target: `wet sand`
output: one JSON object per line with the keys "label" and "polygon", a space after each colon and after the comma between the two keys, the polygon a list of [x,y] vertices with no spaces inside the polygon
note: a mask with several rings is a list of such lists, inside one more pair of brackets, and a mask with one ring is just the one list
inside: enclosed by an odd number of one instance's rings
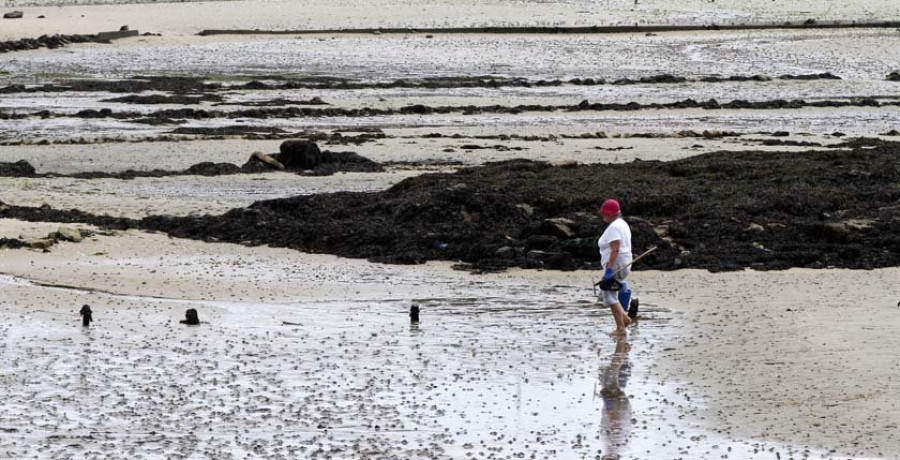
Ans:
{"label": "wet sand", "polygon": [[[492,0],[488,1],[466,0],[461,1],[433,0],[412,3],[389,0],[368,1],[352,0],[331,1],[321,0],[308,1],[299,10],[291,0],[266,1],[261,0],[214,2],[157,3],[113,0],[96,2],[114,4],[80,5],[78,0],[30,0],[26,2],[5,3],[6,7],[24,9],[27,15],[23,20],[5,22],[0,37],[21,38],[23,32],[54,33],[91,33],[101,30],[117,30],[122,24],[141,25],[141,29],[170,34],[192,35],[202,29],[315,29],[371,27],[375,24],[382,27],[559,26],[638,24],[722,24],[747,22],[802,21],[812,18],[823,20],[887,20],[900,18],[900,8],[890,0],[873,0],[863,4],[850,2],[838,4],[820,0],[805,0],[793,2],[773,2],[765,0],[751,0],[739,2],[710,2],[703,0],[643,0],[637,5],[630,1],[613,0],[560,2]],[[56,5],[75,5],[60,8]]]}
{"label": "wet sand", "polygon": [[[14,456],[65,457],[76,451],[91,459],[131,450],[150,456],[184,455],[223,458],[253,451],[259,456],[308,455],[318,449],[337,455],[417,455],[434,458],[531,456],[565,459],[599,455],[705,458],[868,458],[890,458],[900,447],[893,428],[900,417],[889,382],[898,374],[890,352],[897,344],[889,326],[899,319],[895,303],[900,291],[883,289],[900,275],[896,268],[866,272],[793,270],[776,273],[635,272],[634,278],[643,306],[640,320],[627,341],[618,343],[604,334],[615,325],[593,301],[589,287],[592,274],[519,271],[477,277],[434,263],[410,269],[271,249],[191,242],[141,232],[57,245],[50,254],[4,250],[1,265],[3,365],[0,374],[8,393],[0,426],[0,449]],[[56,227],[1,221],[2,235],[40,235]],[[193,329],[176,323],[188,307],[197,308],[205,324]],[[95,327],[82,331],[76,310],[86,302],[94,309]],[[411,329],[406,313],[412,303],[423,306],[422,323]]]}
{"label": "wet sand", "polygon": [[[692,270],[633,273],[642,306],[640,321],[624,342],[609,337],[613,319],[596,305],[589,286],[598,273],[517,270],[478,276],[452,269],[450,263],[393,266],[265,247],[205,243],[128,230],[40,250],[0,250],[0,384],[5,390],[0,418],[0,457],[19,458],[465,458],[891,459],[900,456],[900,410],[894,401],[900,370],[895,361],[899,269],[860,271],[827,269],[713,274]],[[899,35],[889,30],[715,32],[604,36],[390,35],[198,37],[207,28],[279,29],[365,27],[581,26],[624,22],[717,23],[783,20],[894,20],[900,18],[897,2],[749,1],[737,3],[661,0],[584,2],[428,1],[328,2],[250,1],[49,7],[35,0],[23,20],[3,20],[0,40],[117,29],[123,25],[164,35],[0,55],[0,86],[60,84],[71,78],[119,79],[140,75],[194,76],[225,85],[335,76],[370,85],[361,89],[221,90],[225,106],[128,104],[104,101],[130,93],[86,92],[10,92],[0,97],[0,113],[29,116],[0,120],[1,162],[27,160],[41,173],[179,169],[201,161],[244,162],[252,151],[276,152],[282,139],[169,135],[173,129],[252,125],[279,128],[301,136],[380,128],[385,137],[358,144],[323,144],[323,148],[351,151],[390,165],[385,173],[304,177],[288,174],[142,179],[0,178],[0,202],[22,206],[49,206],[124,217],[219,214],[255,201],[318,193],[383,190],[410,176],[517,158],[594,164],[677,159],[714,151],[803,151],[810,147],[762,144],[778,141],[836,144],[845,135],[878,137],[900,127],[896,108],[879,106],[785,110],[674,110],[398,115],[380,117],[226,118],[175,120],[163,126],[64,116],[84,109],[143,112],[190,107],[237,112],[260,100],[321,98],[335,108],[544,104],[760,100],[896,100],[899,83],[885,80],[897,68]],[[809,74],[836,73],[838,80],[487,88],[378,88],[374,84],[404,78],[495,76],[526,79],[637,78],[668,73],[693,80],[711,76]],[[0,220],[0,238],[37,238],[56,230],[59,225]],[[736,136],[706,138],[675,135],[684,130],[735,131]],[[190,328],[177,324],[187,308],[197,308],[204,325]],[[95,325],[82,330],[77,312],[85,302],[93,306]],[[412,328],[406,313],[413,302],[423,307],[423,322]]]}

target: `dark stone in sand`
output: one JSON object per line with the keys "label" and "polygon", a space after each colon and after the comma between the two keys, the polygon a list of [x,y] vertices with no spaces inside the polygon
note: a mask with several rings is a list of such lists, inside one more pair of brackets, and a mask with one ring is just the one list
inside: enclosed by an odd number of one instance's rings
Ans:
{"label": "dark stone in sand", "polygon": [[36,176],[36,170],[31,164],[24,160],[20,160],[14,163],[0,162],[0,177],[32,177]]}
{"label": "dark stone in sand", "polygon": [[25,248],[29,246],[27,242],[23,241],[24,240],[10,238],[0,237],[0,249],[14,249]]}
{"label": "dark stone in sand", "polygon": [[185,172],[189,175],[216,176],[238,174],[242,172],[241,168],[234,164],[230,163],[223,163],[203,162],[190,166]]}
{"label": "dark stone in sand", "polygon": [[8,12],[3,15],[4,20],[5,19],[19,19],[23,18],[24,13],[21,11],[11,11],[13,12]]}
{"label": "dark stone in sand", "polygon": [[186,311],[186,316],[185,320],[181,320],[180,323],[187,325],[199,325],[200,323],[199,317],[196,309],[191,308]]}
{"label": "dark stone in sand", "polygon": [[323,161],[322,153],[319,148],[315,143],[307,141],[286,141],[280,145],[280,154],[276,159],[282,163],[287,169],[298,169],[303,170],[312,169],[320,165]]}
{"label": "dark stone in sand", "polygon": [[92,311],[89,305],[83,305],[80,311],[80,315],[82,316],[82,323],[83,327],[89,327],[93,320],[92,317]]}
{"label": "dark stone in sand", "polygon": [[[286,170],[299,172],[304,171],[314,175],[328,175],[339,171],[350,172],[378,172],[383,171],[383,166],[369,159],[352,152],[341,152],[321,151],[315,142],[296,140],[282,142],[279,153],[271,156],[284,165]],[[251,157],[251,162],[262,163]]]}

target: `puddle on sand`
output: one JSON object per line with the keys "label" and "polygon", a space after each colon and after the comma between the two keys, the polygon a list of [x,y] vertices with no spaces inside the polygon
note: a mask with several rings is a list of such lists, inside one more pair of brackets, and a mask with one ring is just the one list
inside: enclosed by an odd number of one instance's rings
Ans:
{"label": "puddle on sand", "polygon": [[[817,458],[812,454],[764,443],[719,439],[690,415],[702,403],[678,382],[659,380],[654,363],[669,340],[678,313],[656,305],[642,306],[642,320],[625,340],[608,337],[609,315],[594,304],[576,301],[571,290],[558,293],[440,297],[420,300],[422,323],[411,325],[407,316],[410,301],[391,299],[310,302],[302,304],[173,300],[90,293],[97,327],[87,330],[78,327],[77,314],[67,319],[65,311],[0,308],[0,381],[6,390],[0,421],[0,453],[16,458],[38,455],[44,458],[115,458],[125,451],[135,458],[329,458],[409,457],[446,458],[604,458],[773,458],[775,449],[785,458]],[[0,290],[27,289],[37,296],[84,293],[33,284],[17,278],[2,277]],[[188,307],[199,308],[204,325],[184,328],[172,321]]]}

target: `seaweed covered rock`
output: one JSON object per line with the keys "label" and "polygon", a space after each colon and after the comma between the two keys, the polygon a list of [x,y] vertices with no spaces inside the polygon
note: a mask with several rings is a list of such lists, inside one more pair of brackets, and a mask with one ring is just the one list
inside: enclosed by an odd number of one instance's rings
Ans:
{"label": "seaweed covered rock", "polygon": [[514,160],[407,178],[389,189],[375,192],[345,192],[299,196],[258,202],[248,207],[213,216],[154,216],[138,221],[92,215],[75,210],[0,206],[0,217],[37,221],[78,222],[113,228],[137,227],[192,239],[278,247],[393,263],[419,263],[430,260],[459,261],[466,267],[486,271],[508,268],[599,269],[596,240],[605,227],[595,209],[607,197],[618,197],[631,227],[635,255],[657,245],[659,249],[640,263],[641,268],[665,269],[694,268],[713,270],[809,268],[831,267],[864,268],[900,266],[900,161],[900,143],[881,140],[853,139],[830,148],[806,151],[720,151],[672,161],[635,161],[631,163],[558,166],[543,162]]}
{"label": "seaweed covered rock", "polygon": [[315,168],[323,162],[323,155],[317,144],[313,142],[297,140],[290,140],[282,143],[280,147],[280,154],[276,159],[282,163],[287,169],[300,170],[306,170]]}
{"label": "seaweed covered rock", "polygon": [[14,163],[4,162],[0,162],[0,177],[36,177],[36,170],[31,164],[24,160],[20,160]]}
{"label": "seaweed covered rock", "polygon": [[353,152],[341,152],[321,151],[315,142],[301,140],[290,140],[282,143],[278,154],[269,155],[257,152],[240,168],[244,172],[264,172],[274,170],[283,170],[314,175],[329,175],[338,172],[380,172],[385,169],[380,164]]}
{"label": "seaweed covered rock", "polygon": [[[511,267],[571,269],[599,267],[595,242],[605,226],[595,210],[605,197],[619,197],[632,230],[635,254],[657,245],[659,250],[640,263],[642,267],[659,269],[698,268],[718,270],[837,266],[867,268],[900,264],[900,217],[897,213],[900,143],[880,143],[863,147],[856,141],[845,144],[853,150],[825,150],[802,152],[717,152],[669,162],[641,161],[625,164],[577,165],[566,169],[542,162],[514,160],[409,178],[382,192],[321,194],[264,201],[219,216],[149,219],[140,225],[182,237],[261,244],[394,263],[416,263],[429,260],[457,260],[481,271]],[[765,231],[746,231],[753,223]]]}
{"label": "seaweed covered rock", "polygon": [[242,172],[241,168],[236,165],[229,163],[202,162],[189,167],[185,172],[188,175],[214,176],[238,174]]}

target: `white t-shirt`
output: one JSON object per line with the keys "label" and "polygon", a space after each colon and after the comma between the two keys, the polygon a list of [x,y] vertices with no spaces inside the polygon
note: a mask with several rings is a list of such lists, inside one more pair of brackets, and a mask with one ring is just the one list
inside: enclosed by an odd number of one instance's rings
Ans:
{"label": "white t-shirt", "polygon": [[622,265],[629,264],[632,260],[632,248],[630,228],[623,218],[618,218],[610,223],[600,238],[598,243],[601,255],[601,261],[605,269],[609,260],[611,253],[610,243],[614,241],[620,241],[617,260],[617,264]]}

